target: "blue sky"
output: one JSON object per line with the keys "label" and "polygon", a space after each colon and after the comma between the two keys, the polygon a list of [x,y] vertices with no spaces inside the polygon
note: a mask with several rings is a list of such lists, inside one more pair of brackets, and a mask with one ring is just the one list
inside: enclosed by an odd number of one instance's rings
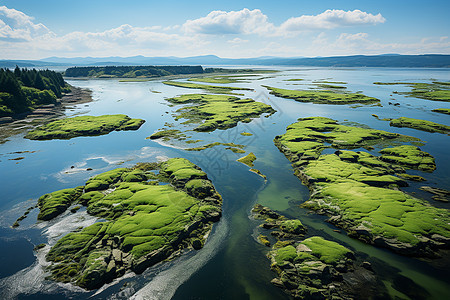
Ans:
{"label": "blue sky", "polygon": [[53,56],[67,57],[88,56],[102,57],[109,56],[189,56],[213,54],[223,57],[294,56],[319,56],[392,53],[409,54],[440,53],[450,55],[450,1],[393,1],[310,1],[237,1],[231,0],[219,3],[212,1],[193,1],[81,0],[73,1],[51,0],[0,0],[0,59],[37,59]]}

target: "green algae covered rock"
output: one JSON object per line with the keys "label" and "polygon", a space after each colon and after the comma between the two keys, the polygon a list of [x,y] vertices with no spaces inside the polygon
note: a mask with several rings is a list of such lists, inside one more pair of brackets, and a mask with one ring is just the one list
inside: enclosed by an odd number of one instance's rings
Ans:
{"label": "green algae covered rock", "polygon": [[271,268],[278,276],[270,281],[273,285],[283,289],[295,299],[351,299],[358,298],[353,289],[343,283],[344,275],[354,280],[351,285],[369,287],[368,295],[380,295],[381,299],[386,293],[383,283],[379,282],[373,271],[357,266],[354,254],[351,250],[336,242],[325,239],[319,236],[312,236],[305,239],[306,228],[300,220],[289,218],[257,203],[252,210],[252,217],[257,220],[264,220],[257,230],[259,234],[256,239],[260,244],[269,247],[273,244],[267,233],[276,238],[271,249],[266,255],[271,261]]}
{"label": "green algae covered rock", "polygon": [[125,115],[117,114],[119,115],[87,116],[82,116],[57,120],[41,126],[29,132],[25,137],[29,139],[36,140],[65,139],[69,139],[81,136],[94,136],[107,134],[113,131],[130,130],[137,130],[145,121],[141,119],[132,119]]}
{"label": "green algae covered rock", "polygon": [[392,119],[390,122],[390,126],[399,127],[404,127],[411,128],[423,131],[441,133],[449,135],[450,133],[450,126],[445,125],[425,120],[416,119],[404,117],[401,117],[396,119]]}
{"label": "green algae covered rock", "polygon": [[252,167],[254,166],[253,162],[256,160],[256,156],[252,153],[249,153],[249,154],[245,156],[238,159],[237,161],[242,163],[250,167]]}
{"label": "green algae covered rock", "polygon": [[83,187],[78,187],[76,188],[71,188],[58,191],[41,196],[38,200],[38,206],[40,211],[37,217],[39,221],[40,220],[46,221],[50,220],[66,211],[69,206],[76,201],[76,200],[81,194],[83,190]]}
{"label": "green algae covered rock", "polygon": [[431,111],[444,114],[450,115],[450,109],[440,108],[438,109],[434,109]]}
{"label": "green algae covered rock", "polygon": [[[414,146],[406,145],[387,148],[380,151],[382,157],[377,157],[363,151],[355,151],[343,150],[364,147],[368,145],[384,145],[388,141],[409,141],[413,138],[383,131],[339,125],[333,120],[318,117],[301,119],[288,127],[285,134],[274,139],[275,144],[291,162],[296,175],[311,190],[311,198],[302,206],[330,216],[329,222],[344,229],[352,236],[371,244],[391,249],[402,254],[421,256],[432,256],[437,255],[436,249],[450,247],[450,226],[448,222],[450,214],[447,210],[433,207],[426,202],[403,193],[397,188],[408,185],[404,180],[393,175],[397,173],[403,174],[405,169],[416,169],[431,172],[435,169],[434,157]],[[341,149],[332,154],[321,155],[321,150],[329,148]]]}
{"label": "green algae covered rock", "polygon": [[[318,104],[335,104],[339,105],[352,104],[371,104],[378,103],[381,101],[375,98],[366,96],[366,95],[355,93],[340,93],[332,91],[317,91],[297,90],[293,90],[283,89],[266,86],[263,86],[269,90],[270,90],[270,94],[280,97],[290,99],[301,102],[310,102]],[[337,88],[345,88],[340,86]],[[336,85],[331,87],[336,88]]]}
{"label": "green algae covered rock", "polygon": [[72,283],[87,289],[95,289],[131,271],[141,273],[148,267],[176,255],[184,248],[200,249],[204,244],[206,234],[211,230],[212,224],[220,219],[222,199],[204,172],[194,164],[183,158],[174,158],[162,163],[139,164],[132,168],[121,168],[109,171],[89,179],[84,187],[64,190],[45,195],[39,199],[40,220],[50,220],[72,204],[86,205],[88,214],[105,219],[79,231],[70,233],[58,241],[51,249],[46,257],[51,263],[49,269],[51,273],[50,278],[57,281]]}
{"label": "green algae covered rock", "polygon": [[213,131],[217,129],[225,129],[234,127],[241,121],[258,117],[264,113],[272,114],[276,111],[269,105],[249,99],[241,99],[237,97],[224,95],[192,94],[189,94],[167,99],[167,101],[176,104],[193,104],[177,110],[178,114],[177,119],[187,119],[189,123],[201,123],[193,130],[202,132],[207,131]]}
{"label": "green algae covered rock", "polygon": [[429,172],[435,171],[436,167],[434,158],[428,153],[420,150],[418,147],[410,145],[403,145],[395,147],[383,149],[379,151],[382,155],[380,159],[386,162],[405,166],[411,169],[416,169]]}
{"label": "green algae covered rock", "polygon": [[296,299],[334,299],[337,297],[349,298],[345,290],[336,288],[342,279],[341,272],[345,273],[353,270],[354,256],[353,252],[345,247],[335,242],[324,239],[318,236],[314,236],[299,242],[295,242],[289,245],[277,248],[273,247],[268,256],[271,260],[271,268],[277,273],[278,277],[271,282],[283,288]]}
{"label": "green algae covered rock", "polygon": [[412,87],[412,90],[408,92],[394,92],[394,93],[406,95],[410,97],[414,97],[428,100],[437,101],[450,102],[450,89],[449,82],[441,82],[435,81],[431,83],[422,83],[400,82],[388,83],[378,82],[374,82],[374,84],[381,85],[404,85]]}

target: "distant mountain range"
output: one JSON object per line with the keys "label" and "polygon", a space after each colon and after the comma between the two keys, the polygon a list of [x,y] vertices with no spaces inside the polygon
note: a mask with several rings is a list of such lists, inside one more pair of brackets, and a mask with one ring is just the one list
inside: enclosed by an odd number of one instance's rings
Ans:
{"label": "distant mountain range", "polygon": [[142,56],[124,57],[105,57],[101,58],[91,57],[77,57],[73,58],[51,57],[40,60],[0,60],[0,67],[14,68],[17,64],[20,67],[34,68],[57,66],[108,66],[159,65],[200,65],[204,66],[233,65],[237,66],[242,65],[275,66],[307,66],[330,67],[405,67],[420,68],[424,67],[429,68],[450,68],[450,55],[429,54],[419,55],[384,54],[370,56],[362,55],[306,58],[304,57],[288,57],[290,58],[268,56],[253,58],[241,58],[235,59],[227,58],[223,58],[213,55],[186,57],[146,57]]}

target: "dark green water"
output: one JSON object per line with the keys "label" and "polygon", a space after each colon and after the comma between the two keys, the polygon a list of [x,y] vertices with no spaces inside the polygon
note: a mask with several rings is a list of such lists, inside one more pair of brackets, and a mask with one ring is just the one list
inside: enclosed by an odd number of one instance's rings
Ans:
{"label": "dark green water", "polygon": [[[427,185],[449,189],[449,137],[441,134],[432,134],[410,129],[389,127],[389,123],[372,118],[370,114],[377,114],[381,118],[405,116],[426,119],[449,125],[449,116],[430,112],[435,108],[450,108],[449,104],[404,97],[398,95],[390,96],[393,90],[409,90],[402,86],[376,86],[372,82],[404,80],[412,82],[432,80],[450,81],[449,70],[423,69],[357,69],[310,69],[284,70],[272,78],[231,85],[255,88],[255,92],[246,92],[246,96],[272,105],[278,112],[270,117],[257,119],[228,130],[196,134],[192,139],[201,139],[207,142],[234,142],[248,145],[246,150],[256,154],[255,167],[268,177],[268,182],[248,171],[248,167],[234,161],[241,156],[219,147],[199,152],[189,152],[158,144],[145,138],[168,122],[174,122],[171,113],[177,107],[168,107],[163,98],[196,91],[166,86],[158,81],[133,83],[120,83],[114,80],[71,81],[73,85],[91,88],[94,92],[94,102],[74,108],[68,115],[87,113],[93,115],[124,113],[134,118],[142,118],[148,120],[137,132],[114,132],[106,136],[77,138],[66,141],[31,141],[23,139],[22,135],[13,136],[8,143],[0,145],[0,177],[1,183],[0,224],[3,228],[0,237],[0,256],[12,257],[10,247],[21,248],[17,253],[24,259],[9,260],[7,270],[0,273],[0,292],[5,298],[34,299],[83,299],[89,296],[98,299],[289,299],[284,293],[268,283],[274,276],[269,267],[269,260],[264,256],[268,249],[255,241],[254,236],[258,222],[249,219],[250,208],[257,202],[299,219],[309,227],[309,234],[320,235],[340,242],[354,250],[360,259],[370,261],[393,297],[407,298],[403,293],[392,288],[393,281],[404,276],[412,280],[411,288],[425,290],[428,299],[449,299],[448,270],[433,266],[426,262],[397,255],[387,250],[372,247],[339,233],[321,217],[299,208],[299,204],[308,199],[309,192],[294,175],[288,161],[273,144],[273,136],[285,133],[285,128],[299,117],[322,116],[358,122],[379,129],[415,136],[428,142],[421,148],[436,157],[437,169],[433,174],[420,174],[428,179]],[[35,224],[36,214],[34,210],[17,231],[6,228],[43,194],[55,190],[83,184],[89,177],[119,166],[130,166],[137,162],[155,160],[160,157],[180,157],[186,157],[204,169],[224,198],[223,218],[215,227],[204,249],[189,253],[169,263],[153,267],[141,275],[123,279],[94,294],[84,292],[69,286],[60,286],[46,281],[32,250],[32,245],[48,241],[53,243],[70,229],[71,224],[76,228],[78,223],[88,224],[94,221],[81,213],[73,215],[71,219],[61,218],[51,224]],[[382,101],[383,107],[357,107],[307,104],[270,96],[261,85],[291,88],[307,88],[307,85],[289,85],[288,78],[304,78],[306,83],[320,79],[348,82],[347,86],[350,91],[361,91]],[[239,133],[245,131],[253,133],[252,137],[243,137]],[[448,208],[447,204],[437,203],[431,200],[431,204]],[[411,185],[407,192],[415,192],[418,186]],[[18,156],[25,156],[22,161],[9,160]],[[387,102],[399,102],[401,106],[393,107]],[[13,154],[25,150],[36,153]],[[89,172],[84,170],[90,167],[94,170]]]}

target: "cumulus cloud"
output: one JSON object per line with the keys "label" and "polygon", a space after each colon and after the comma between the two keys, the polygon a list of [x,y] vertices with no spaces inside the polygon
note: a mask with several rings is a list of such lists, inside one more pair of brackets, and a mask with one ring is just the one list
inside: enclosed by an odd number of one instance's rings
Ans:
{"label": "cumulus cloud", "polygon": [[236,45],[249,42],[249,40],[247,40],[236,37],[237,38],[232,39],[227,41],[228,43]]}
{"label": "cumulus cloud", "polygon": [[332,9],[334,10],[329,10],[317,15],[303,15],[299,17],[293,17],[284,22],[279,28],[286,31],[300,31],[314,29],[330,29],[347,26],[368,25],[374,25],[385,22],[386,20],[380,13],[375,15],[358,10],[348,11]]}
{"label": "cumulus cloud", "polygon": [[36,24],[34,23],[32,18],[22,12],[14,9],[10,9],[5,6],[0,6],[0,40],[12,42],[18,42],[29,41],[38,36],[47,35],[54,35],[47,27],[40,23]]}
{"label": "cumulus cloud", "polygon": [[232,11],[228,12],[222,11],[212,11],[205,17],[193,20],[186,21],[182,28],[188,33],[195,33],[219,35],[230,34],[246,34],[259,33],[261,34],[266,33],[273,29],[274,25],[267,21],[268,18],[258,9],[250,10],[245,8],[239,11]]}

